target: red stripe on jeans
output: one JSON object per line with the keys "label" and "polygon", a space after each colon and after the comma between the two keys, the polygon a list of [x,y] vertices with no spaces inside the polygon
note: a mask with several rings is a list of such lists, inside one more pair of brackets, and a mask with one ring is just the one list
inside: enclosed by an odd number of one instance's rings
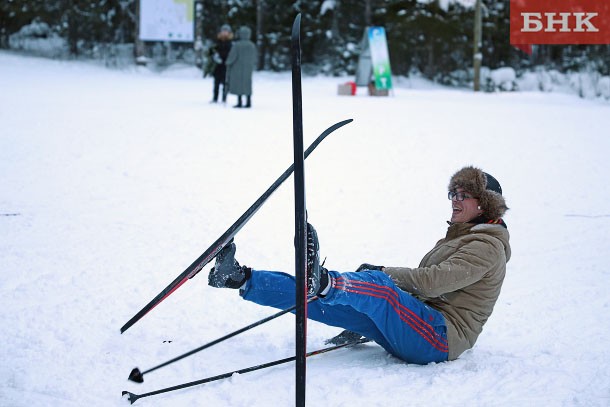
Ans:
{"label": "red stripe on jeans", "polygon": [[397,306],[401,308],[403,312],[410,314],[423,328],[428,329],[431,335],[435,336],[446,342],[427,322],[409,308],[401,303],[400,302],[398,293],[390,287],[369,282],[356,281],[352,280],[354,286],[364,286],[364,288],[369,289],[376,292],[381,292],[389,294],[393,297],[393,300]]}
{"label": "red stripe on jeans", "polygon": [[[387,301],[391,307],[398,315],[402,321],[403,321],[436,349],[442,352],[448,352],[448,347],[445,339],[436,332],[431,326],[418,316],[411,310],[398,302],[398,294],[389,287],[384,286],[371,283],[367,283],[351,280],[352,286],[361,285],[365,287],[359,289],[355,288],[346,287],[342,277],[339,277],[333,286],[340,290],[382,299]],[[373,287],[366,287],[368,285]]]}

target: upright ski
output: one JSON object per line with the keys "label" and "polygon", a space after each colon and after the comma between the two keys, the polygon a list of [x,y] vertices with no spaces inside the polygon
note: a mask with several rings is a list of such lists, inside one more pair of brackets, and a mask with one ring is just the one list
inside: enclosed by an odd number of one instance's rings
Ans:
{"label": "upright ski", "polygon": [[[198,258],[152,300],[127,322],[120,330],[122,334],[175,291],[187,281],[192,278],[207,264],[214,259],[224,246],[228,244],[231,240],[261,207],[264,203],[292,173],[294,169],[294,163],[258,198],[238,220],[234,223]],[[304,156],[306,159],[330,133],[354,120],[348,119],[337,123],[325,130],[308,148],[305,152]]]}
{"label": "upright ski", "polygon": [[306,246],[307,234],[303,142],[302,105],[300,30],[301,14],[297,14],[293,25],[291,41],[292,75],[293,132],[294,158],[295,221],[295,267],[296,289],[296,376],[296,407],[305,407],[306,385],[306,351],[307,323]]}

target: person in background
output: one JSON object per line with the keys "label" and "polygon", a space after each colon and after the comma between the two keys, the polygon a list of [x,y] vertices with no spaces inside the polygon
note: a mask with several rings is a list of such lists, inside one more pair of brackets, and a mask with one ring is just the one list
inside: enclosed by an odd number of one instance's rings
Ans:
{"label": "person in background", "polygon": [[[235,108],[250,108],[252,105],[252,82],[253,72],[256,66],[257,56],[257,49],[255,44],[250,40],[251,36],[251,29],[243,25],[238,31],[237,39],[233,45],[226,61],[227,67],[227,72],[228,92],[232,94],[237,95],[238,99]],[[245,105],[243,104],[242,96],[246,96]]]}
{"label": "person in background", "polygon": [[222,85],[222,103],[226,103],[226,97],[227,93],[226,84],[226,75],[227,70],[226,65],[226,61],[232,47],[233,32],[230,26],[224,23],[221,27],[218,33],[215,45],[209,50],[210,58],[213,62],[214,66],[212,73],[214,78],[213,96],[212,103],[217,103],[219,98],[220,88]]}
{"label": "person in background", "polygon": [[[316,230],[307,224],[307,279],[308,295],[319,297],[308,305],[308,317],[319,322],[346,329],[340,336],[355,338],[365,337],[373,340],[391,354],[409,363],[424,364],[454,360],[467,350],[472,348],[491,314],[500,293],[511,251],[507,226],[502,218],[507,209],[500,184],[494,177],[477,168],[469,166],[461,169],[452,176],[448,188],[448,197],[451,203],[451,219],[446,234],[423,258],[418,267],[385,267],[364,263],[354,272],[329,271],[319,264],[319,244]],[[286,273],[251,269],[235,261],[235,244],[231,243],[220,252],[208,277],[208,284],[213,287],[237,288],[243,299],[262,305],[285,309],[295,305],[295,277]]]}

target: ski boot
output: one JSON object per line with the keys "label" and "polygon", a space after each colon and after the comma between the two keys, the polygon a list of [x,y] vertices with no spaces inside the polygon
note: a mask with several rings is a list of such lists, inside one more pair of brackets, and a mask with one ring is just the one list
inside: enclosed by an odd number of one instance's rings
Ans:
{"label": "ski boot", "polygon": [[236,246],[234,243],[230,243],[221,250],[217,256],[215,265],[210,271],[208,278],[208,285],[219,288],[229,288],[236,289],[241,287],[251,276],[251,269],[245,266],[240,266],[238,262],[235,259]]}
{"label": "ski boot", "polygon": [[339,345],[344,345],[356,342],[366,338],[358,333],[349,330],[345,330],[332,338],[328,339],[324,341],[325,344],[338,346]]}
{"label": "ski boot", "polygon": [[319,246],[319,242],[316,230],[310,223],[307,223],[307,292],[309,296],[314,296],[319,294],[328,284],[328,271],[320,265]]}

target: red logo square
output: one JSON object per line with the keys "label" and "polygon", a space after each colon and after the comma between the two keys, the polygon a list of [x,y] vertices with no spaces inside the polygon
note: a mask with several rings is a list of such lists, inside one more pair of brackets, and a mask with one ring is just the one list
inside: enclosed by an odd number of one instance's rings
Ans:
{"label": "red logo square", "polygon": [[511,45],[530,44],[610,44],[610,0],[510,0],[510,41]]}

